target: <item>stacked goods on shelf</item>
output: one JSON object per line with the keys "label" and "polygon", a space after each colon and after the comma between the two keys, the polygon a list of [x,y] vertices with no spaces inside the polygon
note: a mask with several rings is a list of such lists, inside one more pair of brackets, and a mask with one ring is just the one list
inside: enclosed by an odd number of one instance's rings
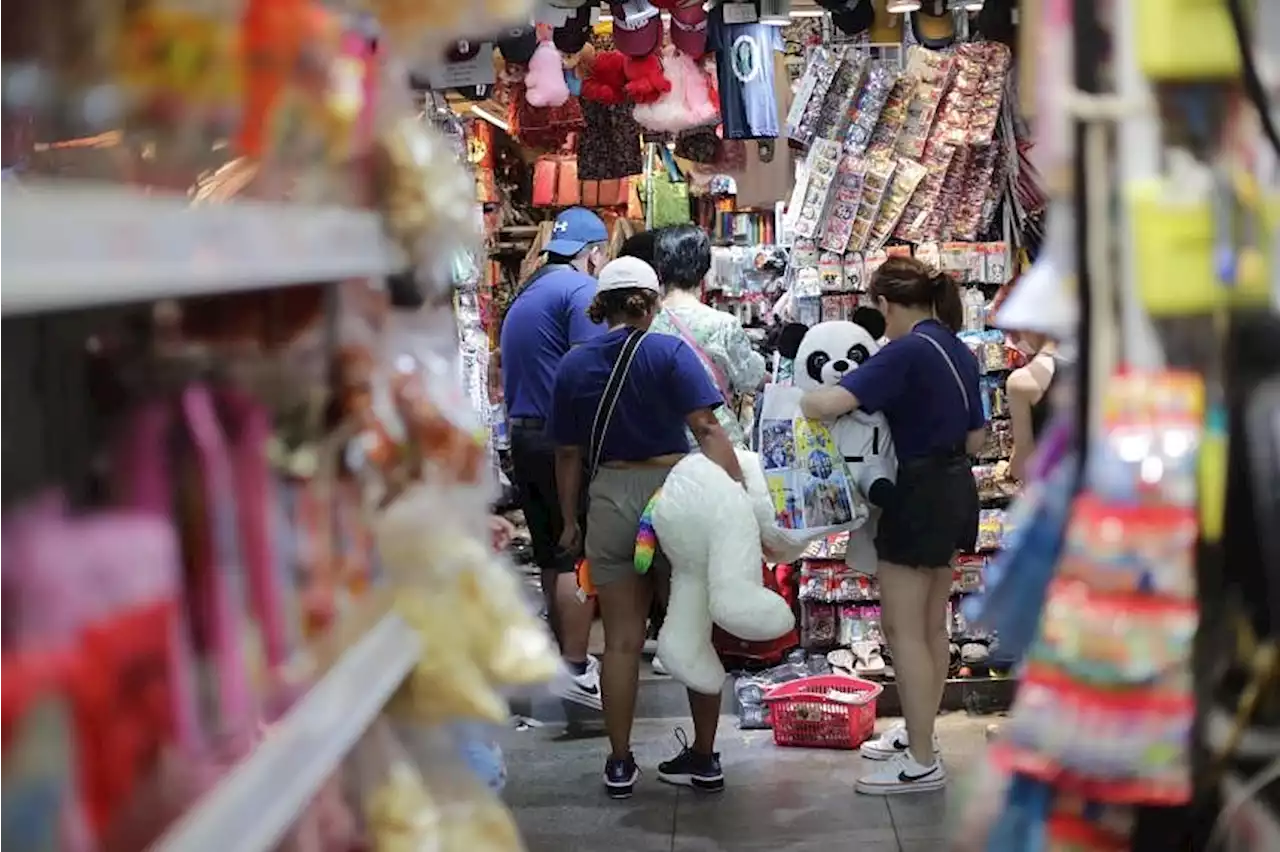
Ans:
{"label": "stacked goods on shelf", "polygon": [[[52,140],[118,128],[115,160],[90,147],[58,158],[60,176],[96,179],[93,186],[50,181],[39,150],[28,149],[6,181],[4,329],[11,337],[5,360],[5,535],[4,730],[6,838],[22,849],[237,850],[348,848],[521,849],[513,819],[460,761],[455,722],[505,723],[505,690],[547,679],[557,664],[550,640],[507,567],[491,553],[485,517],[494,486],[481,426],[487,358],[475,289],[479,237],[475,185],[454,144],[418,114],[396,68],[416,57],[380,52],[441,44],[464,33],[441,31],[442,21],[462,22],[457,4],[425,3],[411,16],[389,3],[369,4],[383,28],[374,38],[366,20],[304,2],[248,1],[243,15],[166,7],[95,10],[91,61],[63,61],[82,52],[85,11],[49,17],[27,2],[4,57],[6,80],[16,68],[41,74],[43,100],[4,99],[5,120]],[[490,0],[468,24],[495,31],[529,13],[525,3]],[[198,79],[177,66],[193,51],[205,63]]]}

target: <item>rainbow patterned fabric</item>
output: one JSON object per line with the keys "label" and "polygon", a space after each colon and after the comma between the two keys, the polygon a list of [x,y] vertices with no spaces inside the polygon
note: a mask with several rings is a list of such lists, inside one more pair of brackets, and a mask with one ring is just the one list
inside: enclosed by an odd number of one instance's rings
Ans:
{"label": "rainbow patterned fabric", "polygon": [[650,569],[656,554],[657,544],[656,534],[653,524],[653,516],[656,504],[663,490],[659,488],[655,492],[647,504],[640,518],[637,531],[634,555],[634,567],[638,574],[646,574]]}

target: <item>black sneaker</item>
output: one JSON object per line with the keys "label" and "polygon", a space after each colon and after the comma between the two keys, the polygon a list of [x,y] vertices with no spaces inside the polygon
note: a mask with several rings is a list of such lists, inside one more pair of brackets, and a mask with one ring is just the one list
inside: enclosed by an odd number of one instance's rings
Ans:
{"label": "black sneaker", "polygon": [[724,788],[724,779],[718,752],[707,755],[697,753],[689,745],[683,729],[676,729],[676,736],[682,748],[680,754],[673,759],[660,764],[658,768],[658,780],[671,784],[690,787],[705,792],[721,792]]}
{"label": "black sneaker", "polygon": [[633,755],[629,754],[625,759],[609,758],[606,763],[604,774],[604,781],[609,798],[622,799],[628,798],[632,795],[634,786],[640,776],[640,772]]}

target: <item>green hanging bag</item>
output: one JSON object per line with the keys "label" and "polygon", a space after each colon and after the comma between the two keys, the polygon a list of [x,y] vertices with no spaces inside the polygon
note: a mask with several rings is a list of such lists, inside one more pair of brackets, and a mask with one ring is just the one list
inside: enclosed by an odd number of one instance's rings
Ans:
{"label": "green hanging bag", "polygon": [[664,145],[658,144],[661,160],[661,166],[650,171],[650,227],[657,228],[672,225],[690,223],[692,219],[690,208],[688,183],[684,179],[672,154]]}

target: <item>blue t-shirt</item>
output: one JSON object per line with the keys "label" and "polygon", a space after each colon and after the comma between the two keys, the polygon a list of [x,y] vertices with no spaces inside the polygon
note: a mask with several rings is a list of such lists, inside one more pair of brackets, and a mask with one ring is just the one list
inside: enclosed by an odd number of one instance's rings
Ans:
{"label": "blue t-shirt", "polygon": [[604,326],[591,323],[586,313],[595,295],[597,283],[594,278],[570,266],[559,266],[531,281],[518,294],[506,312],[500,334],[503,389],[509,416],[546,419],[550,416],[552,391],[557,368],[570,348],[586,342],[604,331]]}
{"label": "blue t-shirt", "polygon": [[[975,357],[961,340],[937,320],[927,320],[916,325],[911,333],[889,343],[859,367],[842,378],[840,385],[857,397],[861,409],[870,413],[882,412],[885,416],[899,459],[905,460],[948,453],[963,447],[968,432],[982,427],[986,422],[979,389],[979,368]],[[943,355],[929,340],[941,345],[955,367],[955,374]],[[964,395],[969,398],[966,411]]]}
{"label": "blue t-shirt", "polygon": [[723,18],[723,3],[711,12],[708,31],[708,49],[717,52],[717,68],[722,119],[725,139],[742,140],[775,138],[779,136],[779,109],[775,87],[774,51],[784,50],[781,28],[758,23],[740,24],[725,24]]}
{"label": "blue t-shirt", "polygon": [[[695,352],[679,337],[655,333],[646,335],[638,347],[615,406],[602,444],[600,461],[638,461],[690,450],[685,418],[697,409],[716,408],[724,401]],[[578,446],[587,452],[591,442],[591,428],[606,385],[631,329],[624,327],[606,333],[578,347],[565,356],[556,375],[553,410],[547,430],[558,445]]]}

